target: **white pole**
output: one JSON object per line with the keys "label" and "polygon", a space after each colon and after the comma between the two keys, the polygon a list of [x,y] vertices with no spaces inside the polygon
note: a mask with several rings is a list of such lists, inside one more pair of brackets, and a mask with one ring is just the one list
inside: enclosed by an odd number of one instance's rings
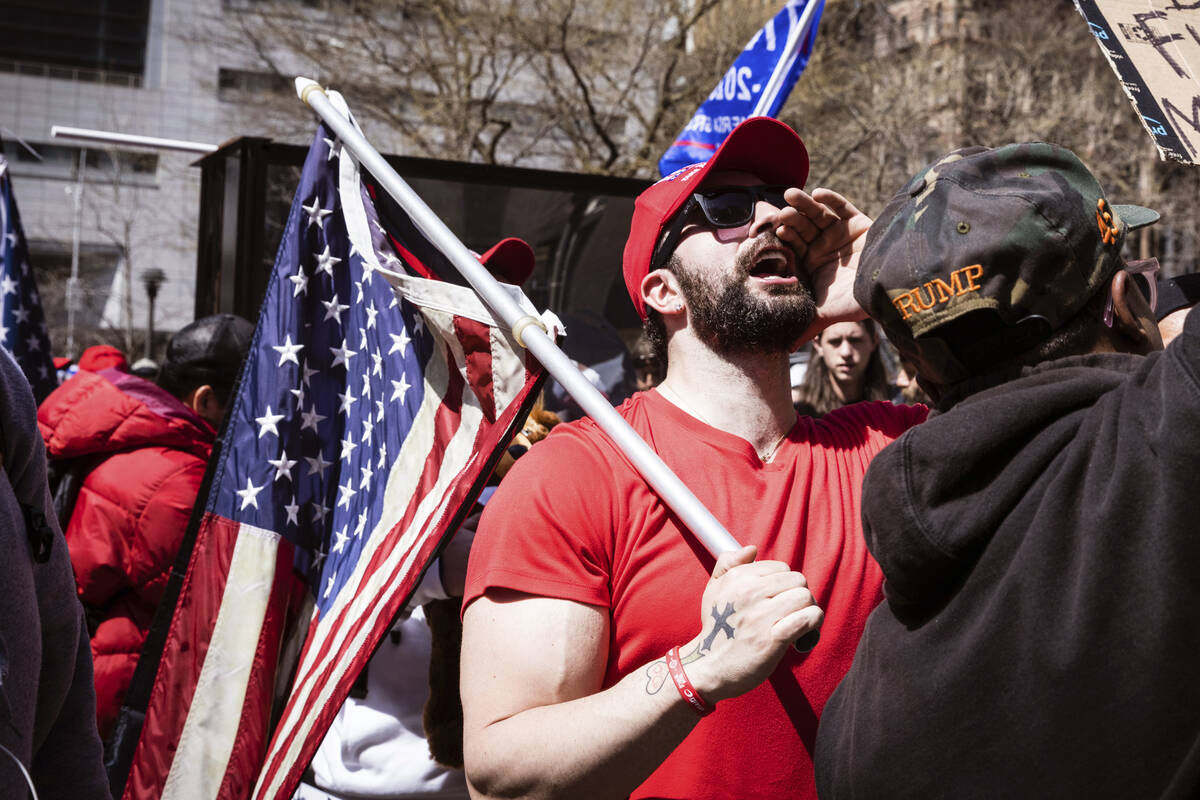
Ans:
{"label": "white pole", "polygon": [[[527,348],[562,385],[581,407],[614,441],[668,506],[674,511],[713,556],[741,548],[737,541],[619,414],[547,335],[539,320],[527,315],[455,235],[374,148],[354,125],[333,106],[321,86],[311,79],[296,77],[295,82],[299,98],[311,107],[336,134],[343,147],[351,152],[408,214],[416,226],[453,264],[499,319],[509,326],[518,342]],[[819,633],[814,631],[797,641],[797,649],[808,650],[815,646]]]}
{"label": "white pole", "polygon": [[76,309],[79,303],[79,264],[83,192],[86,178],[87,148],[81,148],[78,155],[79,167],[77,183],[73,188],[73,214],[71,270],[66,289],[67,321],[66,355],[73,360],[76,356],[74,334]]}
{"label": "white pole", "polygon": [[424,235],[448,257],[498,318],[518,333],[517,337],[628,456],[646,479],[714,555],[739,548],[738,543],[636,433],[545,333],[539,324],[531,324],[527,315],[437,216],[366,140],[353,124],[335,109],[318,83],[304,78],[296,78],[297,93],[336,133],[341,142],[401,205]]}
{"label": "white pole", "polygon": [[116,144],[164,150],[173,150],[196,153],[211,153],[218,149],[217,145],[205,143],[96,130],[54,125],[51,129],[51,137],[109,144]]}

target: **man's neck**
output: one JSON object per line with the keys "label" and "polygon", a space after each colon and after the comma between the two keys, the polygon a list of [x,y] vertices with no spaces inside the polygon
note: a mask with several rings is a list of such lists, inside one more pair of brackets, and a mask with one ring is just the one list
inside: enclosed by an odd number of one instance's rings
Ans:
{"label": "man's neck", "polygon": [[686,343],[673,341],[669,355],[667,376],[659,388],[661,395],[687,413],[714,427],[742,438],[751,443],[760,454],[770,454],[795,423],[796,415],[791,399],[787,352],[719,354],[700,342],[693,340]]}

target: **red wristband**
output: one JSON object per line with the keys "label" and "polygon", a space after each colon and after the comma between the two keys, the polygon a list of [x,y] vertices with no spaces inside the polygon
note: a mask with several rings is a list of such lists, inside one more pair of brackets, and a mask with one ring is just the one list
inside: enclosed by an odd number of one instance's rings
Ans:
{"label": "red wristband", "polygon": [[686,674],[679,656],[679,649],[678,646],[671,648],[666,657],[668,671],[679,693],[692,707],[699,716],[705,716],[715,710],[699,694],[691,683]]}

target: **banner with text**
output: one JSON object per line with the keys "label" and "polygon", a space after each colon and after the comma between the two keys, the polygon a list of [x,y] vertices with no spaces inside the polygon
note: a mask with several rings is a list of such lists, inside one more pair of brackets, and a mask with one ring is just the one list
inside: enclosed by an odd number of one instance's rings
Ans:
{"label": "banner with text", "polygon": [[1160,157],[1190,164],[1200,163],[1200,0],[1075,0],[1076,7],[1086,20],[1093,35],[1117,76],[1125,93],[1157,146]]}
{"label": "banner with text", "polygon": [[659,162],[660,174],[664,177],[683,167],[708,160],[737,124],[751,116],[775,116],[806,66],[813,47],[824,0],[788,0],[784,8],[753,37]]}

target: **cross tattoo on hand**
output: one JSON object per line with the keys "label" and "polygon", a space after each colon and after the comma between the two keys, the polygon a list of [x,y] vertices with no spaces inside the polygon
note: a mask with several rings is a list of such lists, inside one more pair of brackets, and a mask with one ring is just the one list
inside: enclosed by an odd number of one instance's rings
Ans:
{"label": "cross tattoo on hand", "polygon": [[706,651],[710,650],[718,632],[724,631],[729,639],[734,639],[734,627],[728,622],[728,618],[734,614],[734,607],[732,603],[727,603],[724,611],[718,612],[717,607],[714,605],[711,610],[711,614],[715,621],[714,627],[705,638],[701,645],[701,650]]}

